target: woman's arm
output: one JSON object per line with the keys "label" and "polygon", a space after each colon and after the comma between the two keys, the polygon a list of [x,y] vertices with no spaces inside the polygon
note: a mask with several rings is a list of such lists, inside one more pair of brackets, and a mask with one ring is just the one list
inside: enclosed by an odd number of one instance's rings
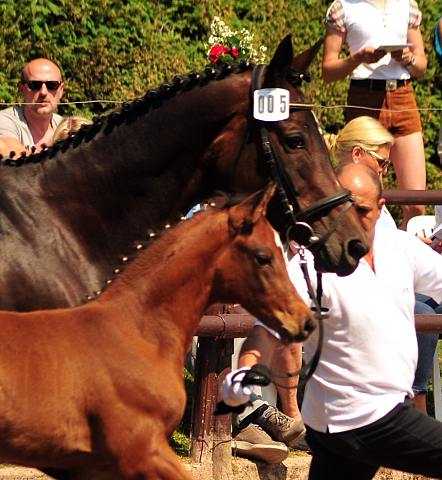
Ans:
{"label": "woman's arm", "polygon": [[[421,32],[419,27],[408,29],[407,36],[407,42],[413,44],[413,46],[409,48],[407,47],[400,51],[392,53],[392,58],[401,63],[406,67],[412,77],[416,78],[420,78],[424,76],[426,72],[427,64]],[[413,59],[414,56],[414,63]]]}
{"label": "woman's arm", "polygon": [[377,50],[373,47],[367,47],[360,51],[343,58],[339,58],[346,38],[346,34],[335,29],[327,24],[322,67],[322,76],[325,82],[328,83],[346,78],[362,63],[376,63],[384,56],[386,52]]}

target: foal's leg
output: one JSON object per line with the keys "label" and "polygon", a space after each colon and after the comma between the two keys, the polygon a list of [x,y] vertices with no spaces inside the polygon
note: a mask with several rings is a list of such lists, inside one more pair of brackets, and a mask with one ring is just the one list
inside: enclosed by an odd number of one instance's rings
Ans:
{"label": "foal's leg", "polygon": [[83,469],[79,469],[71,470],[69,480],[127,480],[121,473],[116,471],[116,469],[102,469],[85,468]]}
{"label": "foal's leg", "polygon": [[144,449],[142,457],[138,456],[138,461],[134,463],[134,457],[125,465],[126,459],[123,460],[121,469],[125,474],[124,479],[130,479],[159,480],[196,480],[181,464],[178,458],[169,445],[166,439],[163,440],[158,438],[152,443],[156,446],[154,450]]}

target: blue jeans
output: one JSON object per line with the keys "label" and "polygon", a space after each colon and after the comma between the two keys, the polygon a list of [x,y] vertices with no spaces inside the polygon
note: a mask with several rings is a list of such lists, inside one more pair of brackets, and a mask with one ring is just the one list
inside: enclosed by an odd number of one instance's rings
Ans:
{"label": "blue jeans", "polygon": [[[415,394],[427,394],[428,390],[428,384],[431,374],[433,356],[436,349],[439,336],[438,334],[417,334],[418,348],[418,362],[415,374],[414,382],[412,387]],[[442,313],[442,305],[437,304],[433,299],[427,296],[419,294],[415,294],[416,299],[415,310],[415,314],[431,314]]]}

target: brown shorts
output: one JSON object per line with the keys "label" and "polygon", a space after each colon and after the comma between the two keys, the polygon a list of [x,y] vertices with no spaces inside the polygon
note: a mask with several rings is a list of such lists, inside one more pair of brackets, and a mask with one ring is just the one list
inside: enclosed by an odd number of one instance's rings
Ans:
{"label": "brown shorts", "polygon": [[347,104],[359,107],[369,107],[369,109],[365,108],[347,108],[346,115],[346,121],[347,123],[354,118],[365,115],[375,118],[396,137],[404,136],[421,131],[422,127],[419,113],[416,102],[414,97],[412,84],[408,84],[397,88],[395,91],[389,91],[375,90],[368,88],[351,85],[348,93]]}

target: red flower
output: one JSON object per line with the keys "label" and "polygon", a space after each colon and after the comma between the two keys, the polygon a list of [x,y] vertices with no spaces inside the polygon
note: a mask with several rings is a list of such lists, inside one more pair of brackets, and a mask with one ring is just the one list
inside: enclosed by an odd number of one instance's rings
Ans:
{"label": "red flower", "polygon": [[236,47],[229,49],[225,52],[230,55],[235,59],[238,55],[238,51]]}
{"label": "red flower", "polygon": [[209,55],[209,60],[214,63],[216,63],[217,62],[220,55],[220,54],[225,53],[227,53],[227,50],[225,46],[215,45],[217,46],[212,47],[212,48]]}

